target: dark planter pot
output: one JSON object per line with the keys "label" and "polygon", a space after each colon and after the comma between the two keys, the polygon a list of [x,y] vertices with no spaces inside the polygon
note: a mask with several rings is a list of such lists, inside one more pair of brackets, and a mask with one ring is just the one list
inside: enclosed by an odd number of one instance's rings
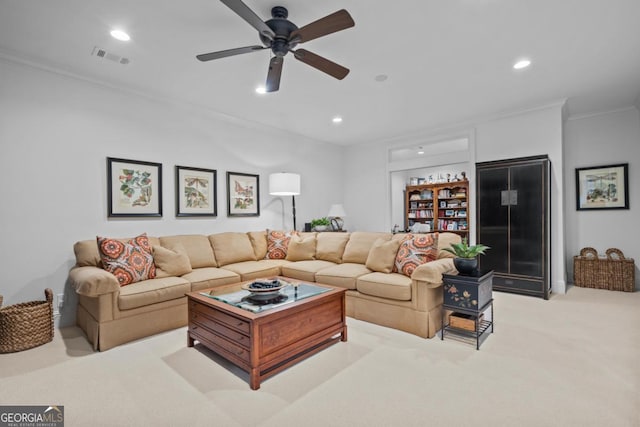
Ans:
{"label": "dark planter pot", "polygon": [[477,271],[478,263],[477,258],[454,258],[454,265],[460,274],[467,275],[473,275]]}

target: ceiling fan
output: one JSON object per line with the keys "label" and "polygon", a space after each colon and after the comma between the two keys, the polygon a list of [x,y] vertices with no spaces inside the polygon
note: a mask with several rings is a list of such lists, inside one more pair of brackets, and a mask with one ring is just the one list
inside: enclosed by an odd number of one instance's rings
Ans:
{"label": "ceiling fan", "polygon": [[272,19],[264,21],[240,0],[219,0],[222,2],[257,30],[263,45],[255,45],[196,55],[197,59],[204,62],[216,59],[268,49],[275,55],[270,61],[266,84],[266,92],[276,92],[279,88],[284,56],[291,51],[296,59],[321,71],[341,81],[349,73],[349,69],[304,49],[293,50],[296,45],[339,31],[352,27],[356,25],[349,13],[343,9],[322,18],[300,28],[288,20],[288,11],[285,7],[279,6],[273,7],[271,11]]}

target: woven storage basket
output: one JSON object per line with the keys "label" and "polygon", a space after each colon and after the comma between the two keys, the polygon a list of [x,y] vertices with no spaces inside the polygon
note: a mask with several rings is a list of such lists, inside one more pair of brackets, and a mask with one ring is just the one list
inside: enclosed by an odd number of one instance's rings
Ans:
{"label": "woven storage basket", "polygon": [[625,258],[623,254],[619,249],[611,248],[606,251],[606,257],[599,257],[597,251],[593,248],[587,247],[582,249],[579,256],[574,256],[574,283],[576,286],[592,288],[633,292],[635,287],[635,267],[634,260],[629,258]]}
{"label": "woven storage basket", "polygon": [[[32,348],[46,343],[52,341],[53,337],[53,294],[51,289],[47,288],[45,291],[46,301],[34,301],[16,304],[4,308],[0,308],[0,353],[7,353],[16,352]],[[2,303],[2,297],[0,297],[0,307]]]}

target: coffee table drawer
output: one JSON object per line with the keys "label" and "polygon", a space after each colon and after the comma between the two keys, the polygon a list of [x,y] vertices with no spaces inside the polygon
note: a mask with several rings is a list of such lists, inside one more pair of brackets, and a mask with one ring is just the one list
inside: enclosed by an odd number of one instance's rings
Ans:
{"label": "coffee table drawer", "polygon": [[250,362],[250,353],[248,349],[230,341],[221,335],[215,334],[207,328],[195,325],[190,327],[191,333],[198,339],[202,339],[223,349],[228,352],[245,361]]}
{"label": "coffee table drawer", "polygon": [[193,316],[190,320],[190,325],[193,325],[192,330],[198,330],[195,328],[205,328],[217,334],[219,334],[248,349],[250,346],[249,336],[241,333],[222,324],[205,318],[204,316],[199,315],[197,316]]}
{"label": "coffee table drawer", "polygon": [[[199,317],[203,316],[217,322],[222,323],[247,334],[250,332],[250,323],[246,321],[227,314],[216,310],[212,310],[196,302],[191,301],[190,306],[191,320],[195,321],[199,321]],[[204,321],[200,321],[201,324]]]}

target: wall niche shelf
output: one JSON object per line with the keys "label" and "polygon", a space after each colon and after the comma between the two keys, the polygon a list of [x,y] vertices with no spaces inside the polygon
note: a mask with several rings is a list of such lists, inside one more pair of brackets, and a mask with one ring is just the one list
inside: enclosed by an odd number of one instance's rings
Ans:
{"label": "wall niche shelf", "polygon": [[468,236],[469,230],[468,213],[469,215],[468,196],[469,180],[449,182],[415,185],[407,185],[405,189],[405,229],[409,231],[414,224],[419,223],[428,225],[431,232],[442,232],[447,231],[457,233],[464,237]]}

